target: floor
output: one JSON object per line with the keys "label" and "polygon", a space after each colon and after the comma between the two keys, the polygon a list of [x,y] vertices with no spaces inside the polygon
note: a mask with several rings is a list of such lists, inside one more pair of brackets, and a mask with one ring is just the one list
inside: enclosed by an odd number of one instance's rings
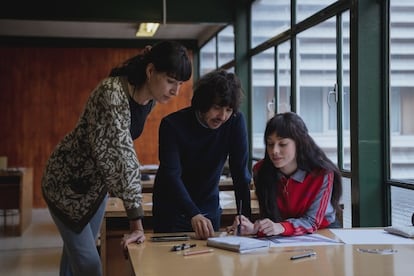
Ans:
{"label": "floor", "polygon": [[4,227],[3,216],[0,217],[0,275],[15,276],[26,276],[40,275],[45,276],[52,275],[54,276],[59,275],[59,261],[61,252],[62,244],[59,234],[53,222],[47,209],[33,209],[32,223],[22,236],[16,236],[14,232],[14,227],[8,225],[18,222],[18,216],[10,217],[7,218],[7,227]]}
{"label": "floor", "polygon": [[[7,218],[7,227],[4,227],[4,218],[0,215],[0,275],[15,276],[55,276],[59,275],[59,267],[62,245],[62,241],[55,225],[49,213],[48,209],[32,209],[32,223],[22,236],[16,236],[14,224],[18,224],[18,216],[10,217]],[[108,239],[107,244],[108,263],[107,261],[107,275],[126,276],[133,275],[129,263],[123,256],[119,245],[121,239],[121,235],[114,235]]]}

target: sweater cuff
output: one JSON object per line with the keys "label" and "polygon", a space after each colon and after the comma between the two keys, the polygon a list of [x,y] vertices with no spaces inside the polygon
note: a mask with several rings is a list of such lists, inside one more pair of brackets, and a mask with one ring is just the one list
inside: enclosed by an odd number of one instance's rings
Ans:
{"label": "sweater cuff", "polygon": [[140,207],[127,210],[126,209],[127,216],[129,220],[133,220],[142,219],[144,216],[144,212],[142,206],[140,206]]}
{"label": "sweater cuff", "polygon": [[191,209],[191,210],[188,214],[190,218],[191,218],[196,215],[201,214],[200,210],[198,209]]}
{"label": "sweater cuff", "polygon": [[284,236],[289,236],[293,235],[294,231],[294,227],[293,226],[290,222],[284,221],[285,222],[280,222],[281,224],[284,228],[285,229],[283,233],[280,234]]}

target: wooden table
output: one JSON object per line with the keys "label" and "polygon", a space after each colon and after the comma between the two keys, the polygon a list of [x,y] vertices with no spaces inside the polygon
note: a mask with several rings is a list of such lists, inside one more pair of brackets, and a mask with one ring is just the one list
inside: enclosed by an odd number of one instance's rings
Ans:
{"label": "wooden table", "polygon": [[[113,197],[110,197],[108,200],[101,228],[100,241],[100,252],[104,275],[106,275],[107,259],[107,241],[108,235],[111,230],[109,221],[112,219],[121,218],[126,219],[126,213],[121,199]],[[236,202],[235,203],[234,191],[220,191],[220,204],[222,208],[222,221],[227,224],[222,226],[229,226],[237,213]],[[152,219],[152,193],[143,193],[144,223],[147,221]],[[251,202],[252,214],[257,216],[259,213],[259,208],[257,199],[252,190]],[[129,230],[128,225],[121,230],[126,234]],[[151,230],[150,228],[145,226],[145,231]]]}
{"label": "wooden table", "polygon": [[[33,168],[9,168],[0,170],[0,208],[4,211],[11,209],[14,209],[18,210],[19,220],[16,233],[17,235],[21,236],[31,223],[32,217],[33,188]],[[6,213],[2,214],[6,216]]]}
{"label": "wooden table", "polygon": [[[274,247],[264,250],[242,254],[215,248],[212,253],[189,256],[183,256],[181,252],[172,252],[168,250],[178,242],[166,242],[160,243],[150,242],[150,233],[143,244],[132,244],[128,245],[129,261],[136,276],[181,275],[209,276],[213,275],[234,276],[247,276],[258,275],[262,276],[287,275],[294,276],[298,275],[311,276],[364,276],[368,275],[377,276],[408,276],[414,274],[414,245],[346,245],[344,244],[311,246],[316,253],[316,257],[307,258],[291,261],[290,256],[299,254],[291,250],[297,250],[304,247]],[[397,250],[397,254],[385,255],[358,252],[357,248],[391,248]],[[211,248],[206,246],[206,241],[193,240],[189,243],[195,243],[197,250]],[[332,237],[332,233],[327,229],[317,232],[323,235]]]}

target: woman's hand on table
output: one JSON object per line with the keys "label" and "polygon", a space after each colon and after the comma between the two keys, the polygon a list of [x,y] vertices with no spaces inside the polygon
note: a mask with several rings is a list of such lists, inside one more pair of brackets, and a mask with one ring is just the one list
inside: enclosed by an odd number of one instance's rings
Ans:
{"label": "woman's hand on table", "polygon": [[254,224],[254,229],[258,234],[258,236],[269,236],[278,235],[284,232],[285,230],[281,223],[276,223],[271,220],[266,218],[266,219],[261,220],[257,220]]}
{"label": "woman's hand on table", "polygon": [[131,243],[141,243],[145,241],[145,237],[143,228],[138,230],[135,230],[129,234],[125,234],[121,242],[121,246],[123,250],[123,252],[125,259],[128,259],[128,254],[127,245]]}

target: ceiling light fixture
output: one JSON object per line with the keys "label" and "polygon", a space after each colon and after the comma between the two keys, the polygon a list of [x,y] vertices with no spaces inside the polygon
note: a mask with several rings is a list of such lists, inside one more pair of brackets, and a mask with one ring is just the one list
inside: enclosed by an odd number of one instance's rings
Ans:
{"label": "ceiling light fixture", "polygon": [[[139,27],[136,33],[136,37],[153,37],[158,29],[160,25],[160,23],[151,22],[147,22],[145,23],[141,23],[140,22]],[[163,0],[163,23],[165,26],[166,22],[166,0]]]}
{"label": "ceiling light fixture", "polygon": [[145,23],[141,23],[136,34],[136,37],[150,37],[154,36],[160,24],[158,23],[149,22]]}

